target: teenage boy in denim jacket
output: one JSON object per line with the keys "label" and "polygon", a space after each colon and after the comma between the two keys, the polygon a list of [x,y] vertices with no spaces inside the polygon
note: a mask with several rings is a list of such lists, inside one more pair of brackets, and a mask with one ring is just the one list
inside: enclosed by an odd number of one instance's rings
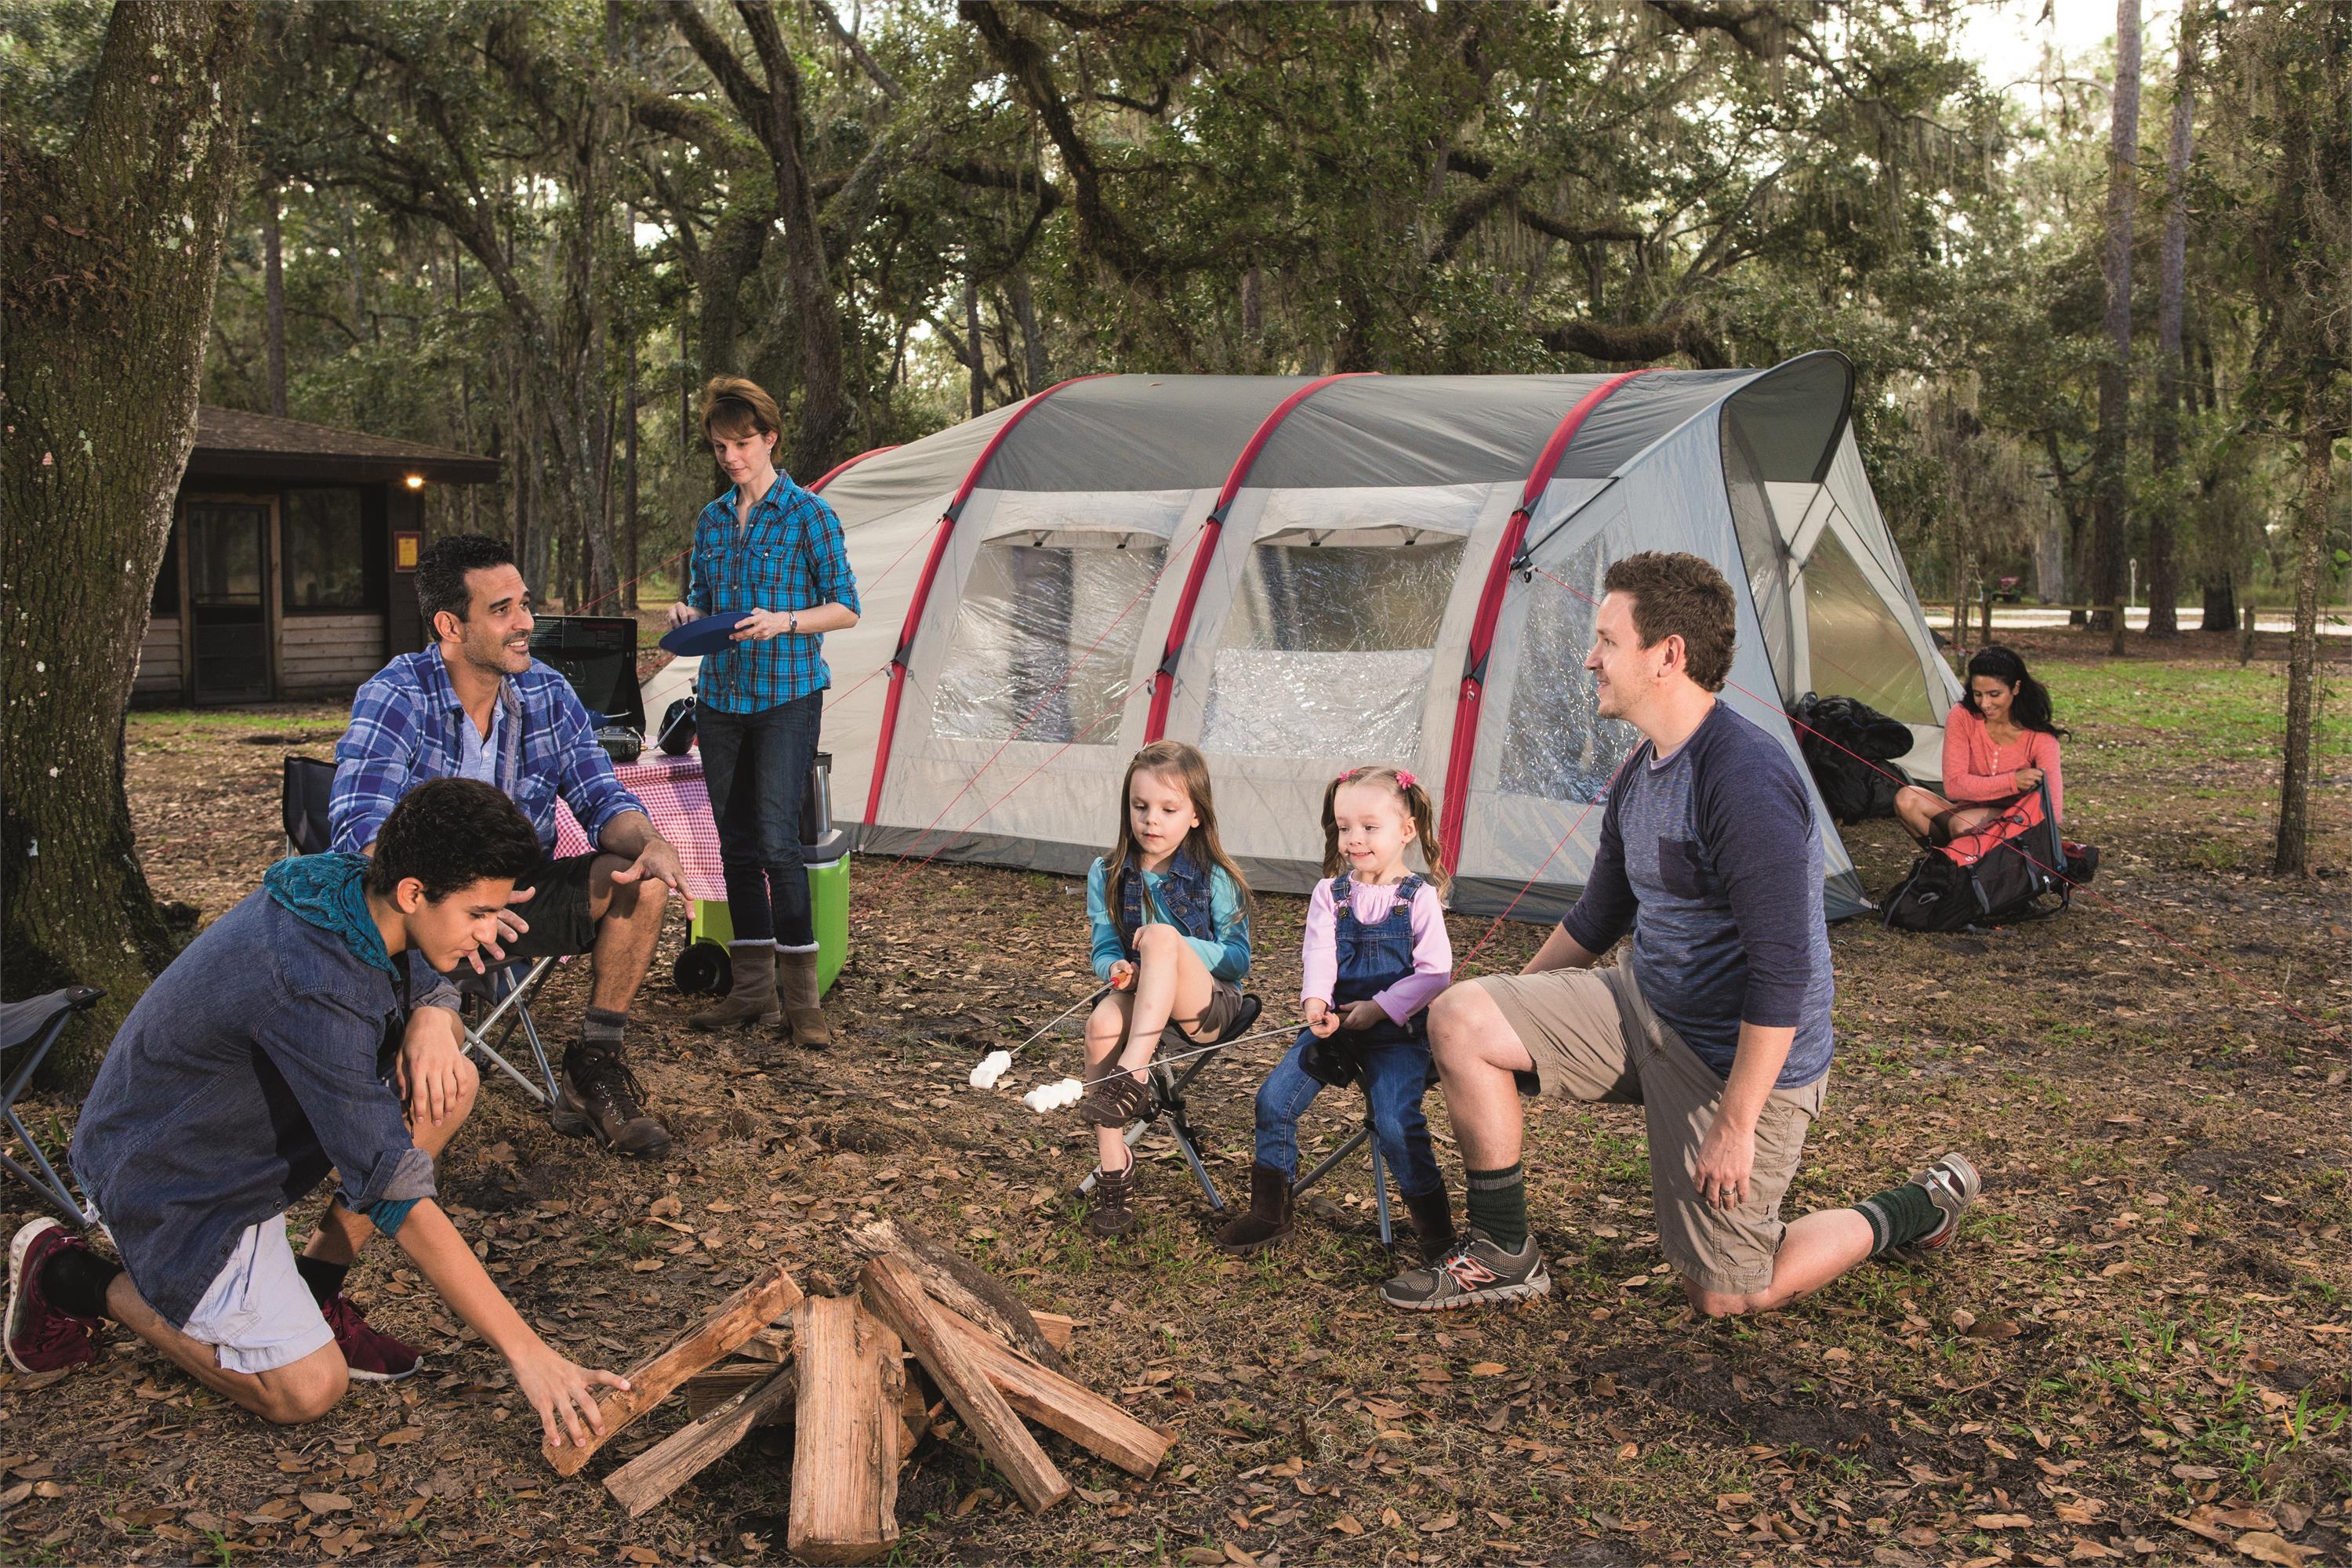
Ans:
{"label": "teenage boy in denim jacket", "polygon": [[[322,1416],[354,1378],[388,1375],[349,1361],[322,1310],[321,1268],[339,1281],[369,1236],[390,1234],[457,1315],[505,1356],[552,1444],[603,1429],[592,1390],[622,1378],[576,1365],[539,1338],[500,1293],[436,1199],[434,1160],[470,1110],[475,1082],[413,1129],[404,1118],[404,960],[447,972],[493,939],[515,880],[540,860],[535,833],[502,792],[480,782],[441,779],[411,790],[383,825],[373,858],[336,853],[278,861],[262,886],[205,929],[148,989],[116,1037],[84,1107],[71,1151],[74,1169],[105,1218],[123,1261],[111,1263],[49,1219],[29,1222],[11,1245],[5,1346],[20,1371],[50,1371],[90,1362],[101,1317],[121,1323],[209,1388],[263,1418],[289,1425]],[[297,1262],[287,1238],[286,1214],[331,1170],[340,1183],[312,1255]]]}

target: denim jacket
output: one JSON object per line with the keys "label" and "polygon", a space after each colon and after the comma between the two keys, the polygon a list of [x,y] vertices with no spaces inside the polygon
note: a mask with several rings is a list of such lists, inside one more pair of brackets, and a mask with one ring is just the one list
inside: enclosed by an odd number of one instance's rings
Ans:
{"label": "denim jacket", "polygon": [[356,957],[337,935],[300,919],[257,889],[205,929],[146,991],[116,1036],[85,1102],[71,1147],[71,1165],[105,1219],[140,1294],[172,1324],[184,1326],[247,1227],[289,1209],[335,1170],[342,1201],[352,1208],[435,1195],[434,1162],[413,1143],[388,1078],[404,1024],[400,987],[393,975]]}
{"label": "denim jacket", "polygon": [[1108,906],[1107,863],[1099,857],[1091,864],[1087,885],[1091,963],[1098,978],[1107,979],[1114,963],[1133,958],[1131,933],[1154,921],[1176,924],[1213,978],[1237,984],[1247,974],[1251,963],[1251,930],[1234,880],[1222,868],[1211,866],[1203,873],[1181,848],[1160,873],[1138,870],[1127,879],[1123,896],[1126,936]]}

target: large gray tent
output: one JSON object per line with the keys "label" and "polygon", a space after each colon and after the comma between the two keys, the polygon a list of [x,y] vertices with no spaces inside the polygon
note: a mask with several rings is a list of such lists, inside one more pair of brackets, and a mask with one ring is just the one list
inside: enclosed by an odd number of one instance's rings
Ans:
{"label": "large gray tent", "polygon": [[[1379,761],[1412,768],[1438,794],[1460,910],[1549,916],[1573,901],[1599,839],[1598,799],[1635,738],[1626,725],[1597,718],[1582,661],[1606,565],[1641,549],[1686,550],[1717,562],[1740,592],[1738,648],[1726,700],[1797,749],[1783,707],[1806,691],[1853,695],[1914,728],[1914,760],[1932,773],[1942,714],[1957,694],[1867,482],[1851,431],[1852,366],[1824,352],[1765,371],[1653,371],[1613,375],[1240,377],[1119,375],[1077,379],[906,447],[868,454],[819,481],[842,520],[865,603],[861,626],[825,639],[836,687],[824,723],[839,816],[858,818],[861,849],[1077,873],[1111,840],[1125,760],[1151,738],[1192,741],[1209,758],[1224,839],[1259,888],[1304,892],[1319,874],[1321,790],[1340,767]],[[1821,812],[1832,918],[1867,907],[1850,857]]]}

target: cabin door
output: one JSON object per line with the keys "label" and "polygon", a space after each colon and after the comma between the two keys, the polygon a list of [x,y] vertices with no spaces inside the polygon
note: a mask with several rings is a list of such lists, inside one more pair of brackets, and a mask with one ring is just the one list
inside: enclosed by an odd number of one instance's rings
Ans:
{"label": "cabin door", "polygon": [[269,505],[257,501],[192,500],[185,504],[185,532],[193,665],[193,699],[200,704],[266,700],[271,695],[269,617],[268,614]]}

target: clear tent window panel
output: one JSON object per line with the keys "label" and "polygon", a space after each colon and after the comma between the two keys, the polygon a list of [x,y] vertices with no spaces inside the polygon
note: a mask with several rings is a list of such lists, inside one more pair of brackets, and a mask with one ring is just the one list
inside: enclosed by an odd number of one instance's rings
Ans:
{"label": "clear tent window panel", "polygon": [[1917,653],[1895,613],[1873,585],[1833,529],[1823,529],[1802,573],[1812,689],[1820,694],[1849,696],[1897,721],[1932,726],[1941,720],[1928,690]]}
{"label": "clear tent window panel", "polygon": [[1099,544],[1038,545],[1004,542],[986,543],[974,560],[933,700],[935,732],[963,740],[1108,743],[1117,737],[1118,713],[1132,692],[1132,670],[1150,590],[1162,567],[1164,544],[1130,536],[1105,536]]}
{"label": "clear tent window panel", "polygon": [[1599,715],[1594,679],[1582,666],[1593,642],[1595,615],[1611,554],[1604,551],[1604,538],[1594,537],[1551,573],[1570,588],[1539,578],[1528,599],[1528,616],[1506,724],[1499,787],[1506,794],[1584,803],[1600,799],[1640,737],[1631,725]]}
{"label": "clear tent window panel", "polygon": [[1440,628],[1465,548],[1459,539],[1435,543],[1381,547],[1266,542],[1254,548],[1215,658],[1203,728],[1205,748],[1232,754],[1304,756],[1342,755],[1401,763],[1418,754],[1422,717]]}

